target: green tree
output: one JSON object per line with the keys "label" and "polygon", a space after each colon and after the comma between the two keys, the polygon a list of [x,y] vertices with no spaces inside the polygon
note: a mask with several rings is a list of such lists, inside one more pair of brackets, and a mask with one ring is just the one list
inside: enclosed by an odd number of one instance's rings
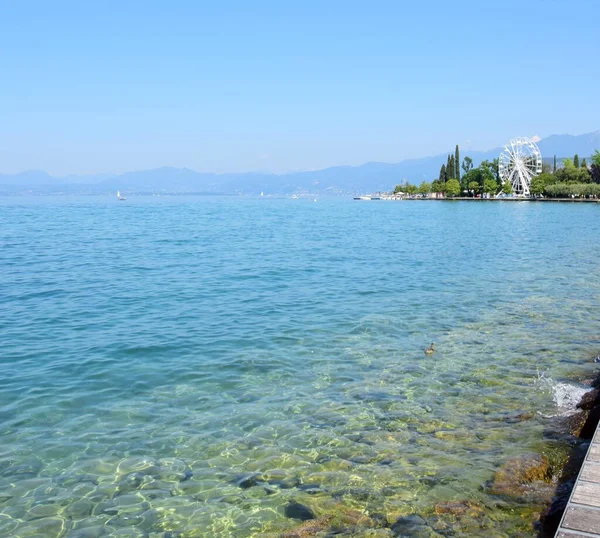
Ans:
{"label": "green tree", "polygon": [[503,193],[508,195],[513,194],[513,190],[512,185],[510,182],[511,181],[505,181],[502,186],[502,191]]}
{"label": "green tree", "polygon": [[463,186],[464,190],[469,191],[473,191],[472,194],[480,192],[481,184],[482,181],[480,168],[471,169],[471,170],[463,176]]}
{"label": "green tree", "polygon": [[462,168],[466,175],[473,167],[473,162],[471,158],[467,156],[463,159]]}
{"label": "green tree", "polygon": [[590,183],[592,182],[592,178],[591,174],[587,166],[578,169],[578,173],[577,182],[583,184]]}
{"label": "green tree", "polygon": [[438,193],[443,193],[445,190],[445,182],[439,179],[432,181],[431,188],[431,192]]}
{"label": "green tree", "polygon": [[415,194],[418,190],[417,186],[411,184],[405,181],[403,184],[396,185],[394,192],[394,194],[397,194],[401,192],[404,193],[411,194]]}
{"label": "green tree", "polygon": [[572,160],[567,158],[563,160],[563,167],[557,170],[555,174],[557,183],[576,183],[580,182],[580,176],[579,174],[580,170],[576,168]]}
{"label": "green tree", "polygon": [[492,160],[492,170],[494,174],[495,179],[498,185],[499,188],[501,184],[501,181],[499,169],[499,160],[500,159],[496,158]]}
{"label": "green tree", "polygon": [[460,195],[461,189],[460,184],[457,179],[451,178],[446,184],[446,195],[450,197],[455,197]]}
{"label": "green tree", "polygon": [[[443,164],[440,170],[439,178],[439,182],[440,181],[444,183],[447,181],[446,166]],[[438,191],[436,192],[440,192],[442,191]]]}
{"label": "green tree", "polygon": [[461,177],[460,168],[460,158],[459,147],[460,146],[456,145],[455,152],[455,172],[454,177],[460,181]]}
{"label": "green tree", "polygon": [[432,184],[428,182],[423,181],[420,185],[418,189],[419,193],[424,195],[429,194],[432,190]]}
{"label": "green tree", "polygon": [[556,155],[554,155],[553,169],[553,173],[556,173],[557,169],[557,166]]}
{"label": "green tree", "polygon": [[573,164],[575,168],[579,168],[579,158],[578,154],[575,154],[573,160]]}
{"label": "green tree", "polygon": [[446,167],[446,176],[447,180],[455,178],[454,177],[455,168],[454,161],[454,156],[452,155],[448,155],[448,157]]}
{"label": "green tree", "polygon": [[480,183],[484,184],[486,180],[492,180],[496,182],[498,188],[500,188],[499,167],[498,159],[494,159],[492,162],[485,160],[481,164],[479,168],[481,172],[481,176]]}
{"label": "green tree", "polygon": [[473,195],[477,193],[479,191],[480,187],[480,185],[478,181],[470,181],[468,184],[468,189],[471,191]]}
{"label": "green tree", "polygon": [[596,196],[596,197],[600,196],[600,185],[594,184],[570,184],[558,183],[546,187],[545,194],[551,197],[561,198],[579,197]]}
{"label": "green tree", "polygon": [[495,194],[498,190],[498,185],[494,178],[493,180],[489,178],[484,180],[484,182],[483,189],[485,193],[490,194]]}
{"label": "green tree", "polygon": [[590,169],[590,173],[592,182],[596,184],[600,184],[600,151],[596,150],[591,158],[592,162]]}
{"label": "green tree", "polygon": [[531,182],[530,189],[530,193],[535,196],[539,196],[539,195],[543,194],[547,186],[551,182],[552,176],[547,173],[543,173],[539,175],[534,177]]}
{"label": "green tree", "polygon": [[581,163],[581,168],[586,168],[586,169],[588,168],[586,160],[586,158],[584,157]]}

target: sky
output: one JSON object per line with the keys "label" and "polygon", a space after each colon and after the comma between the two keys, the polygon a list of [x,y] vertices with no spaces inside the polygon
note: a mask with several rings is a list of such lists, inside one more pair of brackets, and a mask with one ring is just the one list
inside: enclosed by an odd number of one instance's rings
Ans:
{"label": "sky", "polygon": [[85,2],[6,0],[0,3],[0,174],[39,169],[55,175],[115,173],[166,166],[188,167],[201,172],[269,171],[279,173],[377,161],[392,162],[446,152],[459,143],[463,149],[488,149],[505,144],[511,137],[585,133],[600,129],[600,72],[597,61],[600,56],[600,0],[406,1],[262,1],[123,1]]}

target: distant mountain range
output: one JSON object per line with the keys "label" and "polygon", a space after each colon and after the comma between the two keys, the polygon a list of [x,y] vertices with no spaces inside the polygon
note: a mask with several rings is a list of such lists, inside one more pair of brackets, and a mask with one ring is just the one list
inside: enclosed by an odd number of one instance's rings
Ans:
{"label": "distant mountain range", "polygon": [[[407,160],[396,163],[371,162],[358,166],[338,166],[320,170],[282,174],[252,173],[231,173],[223,174],[201,173],[185,168],[165,167],[151,170],[137,171],[111,176],[106,175],[54,177],[42,171],[30,171],[9,175],[0,175],[0,194],[52,194],[56,193],[75,194],[107,194],[118,189],[124,194],[141,193],[174,193],[257,194],[261,192],[280,195],[296,193],[335,194],[353,194],[389,190],[405,180],[417,184],[424,180],[430,181],[438,175],[441,165],[446,162],[447,153],[434,156]],[[553,135],[539,141],[538,145],[544,158],[572,157],[576,152],[581,158],[590,156],[596,149],[600,149],[600,130],[578,136],[566,135]],[[476,166],[483,160],[496,158],[503,149],[499,147],[488,151],[462,151],[461,157],[470,156]]]}

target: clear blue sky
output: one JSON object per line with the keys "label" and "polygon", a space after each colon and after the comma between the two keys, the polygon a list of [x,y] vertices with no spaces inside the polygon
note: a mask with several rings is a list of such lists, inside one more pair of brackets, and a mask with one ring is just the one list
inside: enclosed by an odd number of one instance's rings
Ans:
{"label": "clear blue sky", "polygon": [[589,132],[600,128],[600,0],[406,1],[183,1],[60,2],[8,0],[0,3],[0,173],[40,168],[54,174],[118,172],[169,165],[217,172],[259,170],[278,172],[377,161],[391,162],[448,151],[458,142],[464,149],[487,149],[503,144],[509,137]]}

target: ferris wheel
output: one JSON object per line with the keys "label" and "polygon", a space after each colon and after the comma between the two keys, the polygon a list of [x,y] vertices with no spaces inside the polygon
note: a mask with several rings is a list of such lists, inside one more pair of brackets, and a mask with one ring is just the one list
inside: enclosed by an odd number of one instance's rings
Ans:
{"label": "ferris wheel", "polygon": [[530,196],[530,187],[532,178],[538,175],[542,172],[542,157],[539,148],[531,138],[521,137],[511,140],[505,147],[499,158],[499,173],[502,183],[510,182],[514,193],[519,196]]}

